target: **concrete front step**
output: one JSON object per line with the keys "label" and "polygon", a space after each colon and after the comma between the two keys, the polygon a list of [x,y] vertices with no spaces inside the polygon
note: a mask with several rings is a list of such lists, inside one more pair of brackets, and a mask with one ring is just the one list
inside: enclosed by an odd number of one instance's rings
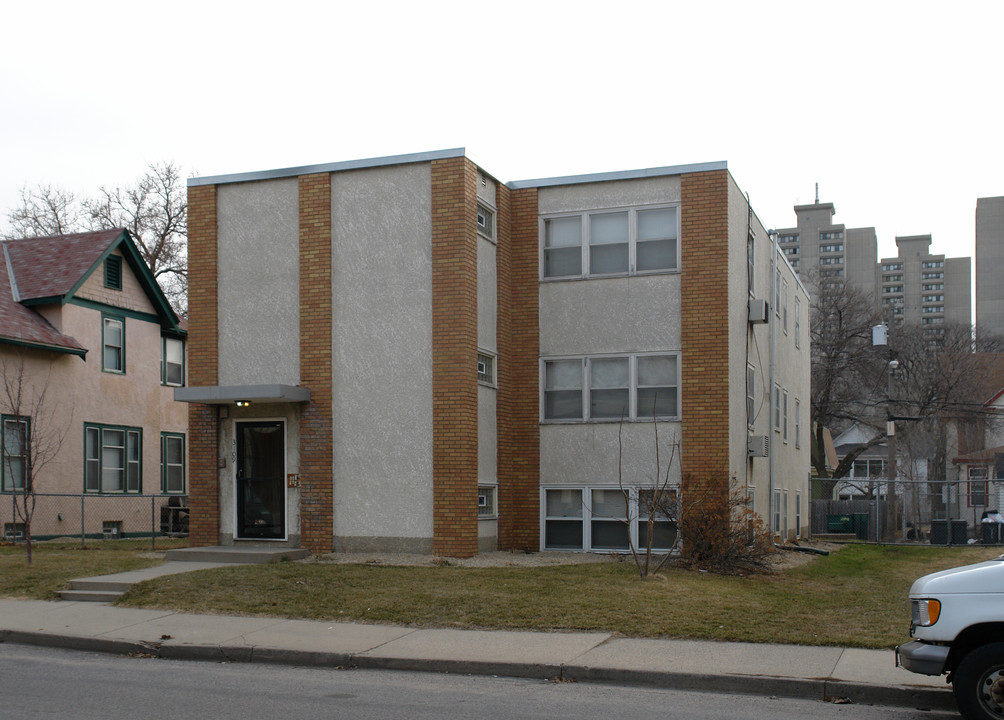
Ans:
{"label": "concrete front step", "polygon": [[71,601],[94,602],[113,602],[123,595],[124,591],[68,589],[70,590],[60,590],[60,595],[63,600]]}
{"label": "concrete front step", "polygon": [[165,559],[169,561],[259,564],[284,560],[296,560],[309,557],[310,553],[307,549],[297,548],[261,546],[257,545],[235,545],[233,546],[220,546],[170,549],[166,552]]}

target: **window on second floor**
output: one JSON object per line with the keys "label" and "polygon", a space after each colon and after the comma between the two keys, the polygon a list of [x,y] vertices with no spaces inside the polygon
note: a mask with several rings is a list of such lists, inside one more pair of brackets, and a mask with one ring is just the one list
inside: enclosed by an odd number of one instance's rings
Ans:
{"label": "window on second floor", "polygon": [[120,316],[102,315],[102,366],[104,371],[108,372],[125,373],[125,318]]}
{"label": "window on second floor", "polygon": [[179,386],[184,385],[184,343],[181,339],[164,337],[162,341],[162,385]]}
{"label": "window on second floor", "polygon": [[656,354],[549,359],[543,361],[542,404],[544,421],[608,421],[674,418],[679,415],[679,387],[678,356],[674,354]]}

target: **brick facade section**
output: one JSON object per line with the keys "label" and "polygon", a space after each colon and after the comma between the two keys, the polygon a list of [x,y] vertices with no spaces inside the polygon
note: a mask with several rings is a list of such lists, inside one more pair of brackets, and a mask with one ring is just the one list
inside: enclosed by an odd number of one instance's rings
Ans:
{"label": "brick facade section", "polygon": [[300,383],[311,391],[311,401],[300,409],[300,515],[301,545],[316,554],[333,551],[333,455],[332,390],[332,255],[331,177],[328,173],[299,176],[299,265]]}
{"label": "brick facade section", "polygon": [[539,323],[538,195],[537,188],[513,190],[500,186],[497,199],[499,212],[498,283],[498,401],[499,543],[500,549],[538,551],[540,544],[540,514]]}
{"label": "brick facade section", "polygon": [[477,290],[476,168],[467,158],[452,158],[431,162],[432,219],[431,224],[432,270],[433,435],[433,553],[440,556],[469,557],[478,553],[477,486],[478,482]]}
{"label": "brick facade section", "polygon": [[708,494],[708,501],[724,502],[728,495],[729,420],[728,253],[728,173],[723,170],[683,175],[681,179],[681,355],[682,441],[681,470],[685,489]]}
{"label": "brick facade section", "polygon": [[[218,383],[217,226],[217,186],[197,186],[188,189],[188,217],[189,303],[187,351],[189,386],[210,386]],[[188,494],[191,511],[189,543],[193,547],[219,544],[219,537],[218,430],[217,410],[213,405],[189,404],[189,434],[188,438],[189,470]]]}

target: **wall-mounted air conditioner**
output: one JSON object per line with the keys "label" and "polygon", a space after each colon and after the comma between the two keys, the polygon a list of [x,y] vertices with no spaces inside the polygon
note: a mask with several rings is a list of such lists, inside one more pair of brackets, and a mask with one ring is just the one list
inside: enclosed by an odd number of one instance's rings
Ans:
{"label": "wall-mounted air conditioner", "polygon": [[768,457],[770,449],[770,439],[768,435],[754,435],[748,437],[748,445],[747,449],[749,457]]}
{"label": "wall-mounted air conditioner", "polygon": [[754,324],[763,324],[768,322],[769,316],[769,307],[767,301],[762,299],[751,299],[749,302],[749,323]]}

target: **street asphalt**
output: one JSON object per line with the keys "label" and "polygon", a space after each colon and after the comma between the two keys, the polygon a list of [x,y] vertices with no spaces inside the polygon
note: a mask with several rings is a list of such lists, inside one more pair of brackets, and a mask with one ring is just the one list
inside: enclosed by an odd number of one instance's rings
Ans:
{"label": "street asphalt", "polygon": [[[894,651],[705,641],[622,638],[609,633],[528,632],[433,629],[355,623],[186,614],[173,611],[127,608],[99,602],[0,599],[0,641],[120,654],[211,661],[269,663],[317,667],[386,669],[537,678],[569,682],[592,682],[824,700],[834,702],[951,710],[956,706],[944,678],[917,675],[895,666]],[[169,563],[134,574],[133,581],[183,570],[184,563]]]}

